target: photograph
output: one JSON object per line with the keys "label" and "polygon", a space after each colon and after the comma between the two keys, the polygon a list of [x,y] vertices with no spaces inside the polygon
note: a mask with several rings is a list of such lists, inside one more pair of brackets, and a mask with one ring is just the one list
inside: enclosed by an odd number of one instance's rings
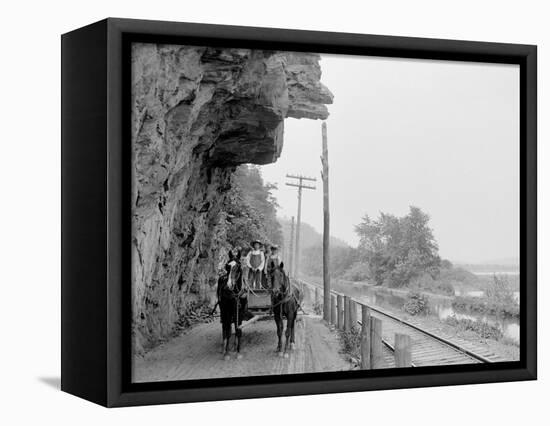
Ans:
{"label": "photograph", "polygon": [[163,382],[492,363],[520,361],[520,64],[268,50],[233,47],[133,41],[130,48],[129,115],[131,190],[131,279],[131,383]]}

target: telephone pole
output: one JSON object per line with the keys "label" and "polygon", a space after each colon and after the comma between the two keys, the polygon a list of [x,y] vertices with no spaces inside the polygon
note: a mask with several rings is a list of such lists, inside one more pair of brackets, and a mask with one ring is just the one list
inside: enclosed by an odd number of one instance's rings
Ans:
{"label": "telephone pole", "polygon": [[331,290],[330,277],[330,222],[329,199],[329,172],[328,155],[327,130],[326,123],[322,122],[322,154],[321,159],[322,169],[321,173],[323,184],[323,217],[324,221],[323,234],[323,287],[324,291],[323,310],[323,316],[325,321],[330,322],[331,297],[330,288]]}
{"label": "telephone pole", "polygon": [[308,189],[315,190],[317,187],[305,184],[304,185],[304,181],[311,181],[315,182],[317,178],[308,177],[301,175],[295,175],[287,174],[286,177],[292,179],[298,180],[298,183],[293,183],[296,181],[287,182],[286,185],[298,188],[298,209],[297,213],[296,236],[296,240],[294,262],[294,276],[297,277],[299,273],[300,261],[300,239],[301,217],[301,209],[302,193],[302,189]]}
{"label": "telephone pole", "polygon": [[288,270],[291,276],[293,276],[293,268],[294,246],[294,241],[295,223],[295,219],[292,215],[291,222],[290,240],[289,247],[289,257],[288,255],[289,263]]}

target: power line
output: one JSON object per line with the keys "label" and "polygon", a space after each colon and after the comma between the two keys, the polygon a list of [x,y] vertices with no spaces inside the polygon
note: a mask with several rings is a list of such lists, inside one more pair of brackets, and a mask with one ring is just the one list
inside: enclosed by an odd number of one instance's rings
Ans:
{"label": "power line", "polygon": [[302,190],[305,189],[315,190],[317,188],[315,186],[304,184],[304,181],[316,182],[316,178],[307,176],[291,174],[287,174],[286,177],[290,179],[296,179],[298,183],[292,182],[294,181],[284,183],[288,186],[294,187],[298,188],[298,207],[296,229],[296,238],[295,251],[294,262],[292,262],[293,268],[294,266],[294,271],[291,271],[293,276],[297,276],[299,272],[300,260],[300,240],[301,218],[301,212]]}

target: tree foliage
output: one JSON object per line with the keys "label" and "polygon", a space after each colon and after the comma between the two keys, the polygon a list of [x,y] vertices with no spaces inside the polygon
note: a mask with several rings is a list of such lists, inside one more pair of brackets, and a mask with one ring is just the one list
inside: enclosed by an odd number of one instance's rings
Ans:
{"label": "tree foliage", "polygon": [[[337,246],[331,245],[330,252],[330,274],[334,277],[341,277],[357,260],[357,249],[349,246]],[[317,244],[303,250],[301,260],[301,269],[305,274],[313,276],[321,276],[323,273],[323,248],[322,244]]]}
{"label": "tree foliage", "polygon": [[370,272],[369,268],[367,264],[360,261],[357,261],[351,265],[344,273],[342,277],[345,280],[357,282],[369,281],[370,277]]}
{"label": "tree foliage", "polygon": [[232,177],[232,187],[227,196],[224,208],[225,214],[226,240],[231,247],[249,247],[250,242],[256,239],[269,244],[282,244],[282,230],[276,216],[278,204],[272,192],[276,185],[264,182],[258,167],[254,166],[243,165],[238,167]]}
{"label": "tree foliage", "polygon": [[368,264],[371,277],[378,286],[384,284],[392,287],[401,287],[406,285],[413,279],[424,273],[428,273],[435,278],[439,273],[441,260],[438,254],[438,245],[428,224],[430,217],[419,208],[411,206],[408,214],[403,217],[397,217],[391,214],[381,213],[378,219],[373,220],[367,214],[355,229],[360,238],[359,248],[361,260]]}

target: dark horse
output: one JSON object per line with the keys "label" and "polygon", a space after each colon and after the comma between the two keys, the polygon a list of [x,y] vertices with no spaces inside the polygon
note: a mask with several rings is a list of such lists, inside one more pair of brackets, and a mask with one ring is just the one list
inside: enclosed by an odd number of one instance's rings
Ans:
{"label": "dark horse", "polygon": [[[289,356],[289,350],[295,349],[295,323],[302,296],[300,290],[296,287],[291,285],[290,279],[285,272],[283,266],[283,262],[279,265],[270,265],[270,271],[269,278],[271,282],[272,298],[272,309],[277,327],[277,333],[278,339],[277,352],[286,358]],[[283,317],[286,317],[287,323],[285,334],[286,339],[283,355],[282,346],[282,333],[284,328]]]}
{"label": "dark horse", "polygon": [[247,300],[244,296],[242,271],[239,261],[239,257],[233,257],[231,254],[230,259],[225,268],[226,273],[219,278],[217,292],[222,326],[223,346],[224,359],[229,360],[229,343],[232,332],[232,323],[235,327],[235,337],[236,335],[235,348],[238,360],[242,357],[240,353],[240,347],[242,332],[240,327],[247,310]]}

